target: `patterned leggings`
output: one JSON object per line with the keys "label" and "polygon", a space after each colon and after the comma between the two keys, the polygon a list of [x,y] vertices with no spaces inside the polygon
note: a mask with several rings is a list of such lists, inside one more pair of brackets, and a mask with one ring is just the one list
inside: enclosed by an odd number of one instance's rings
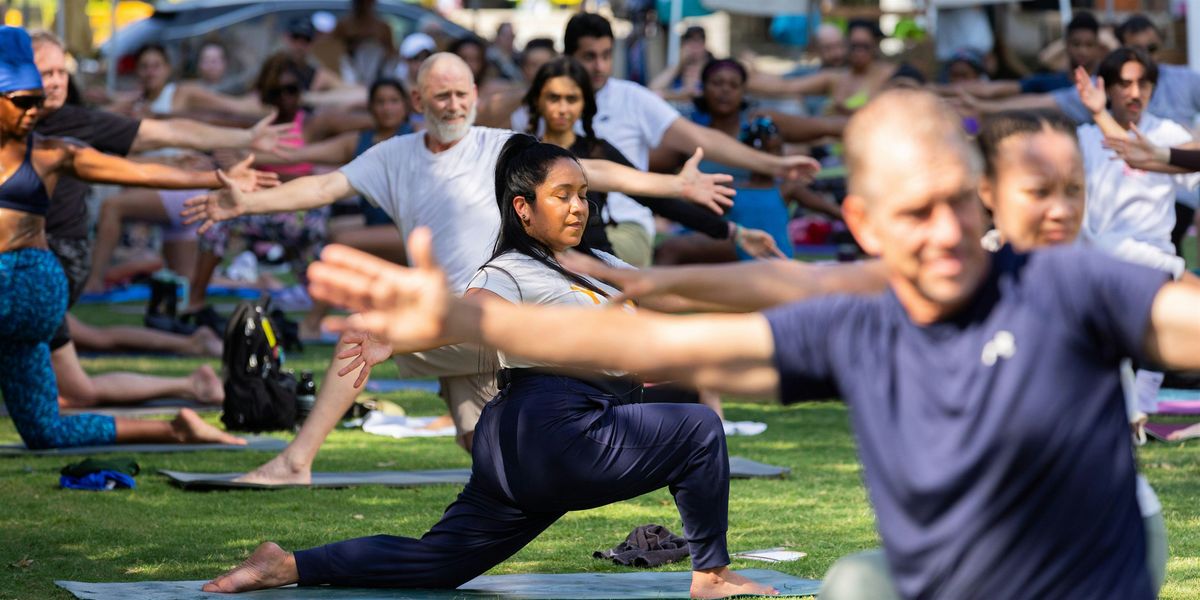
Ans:
{"label": "patterned leggings", "polygon": [[97,415],[59,416],[56,379],[52,367],[48,342],[65,315],[68,295],[67,281],[55,256],[48,249],[26,248],[0,253],[0,392],[21,438],[30,449],[109,444],[115,443],[115,424],[113,418]]}

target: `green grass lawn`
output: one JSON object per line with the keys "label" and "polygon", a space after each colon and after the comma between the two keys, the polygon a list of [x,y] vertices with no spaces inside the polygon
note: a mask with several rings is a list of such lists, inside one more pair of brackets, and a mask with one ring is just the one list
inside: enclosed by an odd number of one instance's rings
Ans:
{"label": "green grass lawn", "polygon": [[[258,542],[271,539],[292,550],[346,538],[381,533],[418,536],[434,523],[459,490],[450,485],[408,489],[366,488],[335,490],[184,492],[169,485],[156,470],[230,471],[251,469],[271,456],[264,453],[203,452],[184,454],[148,454],[136,456],[143,469],[136,490],[96,493],[58,489],[58,472],[72,457],[0,458],[0,598],[50,599],[71,597],[53,585],[53,580],[114,581],[199,579],[212,577],[240,561]],[[762,436],[729,438],[730,453],[792,468],[792,475],[784,480],[736,480],[731,483],[729,545],[732,552],[785,545],[809,553],[803,560],[773,565],[736,560],[735,568],[770,568],[802,577],[819,578],[838,556],[875,546],[877,542],[844,406],[833,401],[792,406],[726,401],[729,419],[764,421],[770,426]],[[621,568],[591,558],[592,551],[616,545],[634,526],[658,522],[680,533],[680,521],[668,492],[661,490],[630,501],[565,517],[493,573],[616,571]],[[1170,560],[1163,598],[1184,599],[1200,597],[1200,445],[1193,442],[1171,447],[1153,443],[1139,451],[1142,468],[1162,500],[1170,537]],[[468,467],[470,458],[448,438],[396,440],[340,429],[331,435],[314,467],[324,471]],[[162,375],[184,375],[202,361],[192,359],[116,357],[84,360],[89,371],[131,370]],[[440,400],[430,393],[379,394],[404,406],[411,415],[438,414],[444,409]],[[327,347],[289,358],[289,367],[322,372],[331,354]],[[89,323],[136,323],[137,317],[112,314],[97,307],[83,307],[76,312]],[[0,443],[19,442],[10,420],[0,418]],[[383,377],[395,376],[394,367],[383,365],[378,372]],[[686,571],[686,562],[669,567]]]}

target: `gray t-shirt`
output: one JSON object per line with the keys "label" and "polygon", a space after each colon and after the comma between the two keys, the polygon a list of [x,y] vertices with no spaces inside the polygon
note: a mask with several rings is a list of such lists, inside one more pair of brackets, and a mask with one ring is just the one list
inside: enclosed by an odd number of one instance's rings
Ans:
{"label": "gray t-shirt", "polygon": [[434,154],[425,146],[425,131],[394,137],[378,144],[340,169],[355,190],[373,204],[382,208],[398,226],[405,240],[415,227],[426,226],[432,230],[434,255],[446,273],[451,288],[461,295],[474,274],[489,258],[499,232],[499,215],[494,184],[495,170],[500,151],[513,131],[473,126],[464,138],[448,150]]}

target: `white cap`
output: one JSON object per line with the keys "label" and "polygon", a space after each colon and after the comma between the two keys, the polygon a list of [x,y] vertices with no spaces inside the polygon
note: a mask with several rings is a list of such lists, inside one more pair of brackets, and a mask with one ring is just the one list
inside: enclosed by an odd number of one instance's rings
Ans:
{"label": "white cap", "polygon": [[432,53],[437,51],[436,43],[432,37],[424,33],[416,32],[407,36],[402,42],[399,49],[401,56],[405,59],[411,59],[424,51]]}
{"label": "white cap", "polygon": [[314,28],[321,33],[330,33],[336,28],[337,18],[331,12],[325,11],[318,11],[313,14],[311,18]]}

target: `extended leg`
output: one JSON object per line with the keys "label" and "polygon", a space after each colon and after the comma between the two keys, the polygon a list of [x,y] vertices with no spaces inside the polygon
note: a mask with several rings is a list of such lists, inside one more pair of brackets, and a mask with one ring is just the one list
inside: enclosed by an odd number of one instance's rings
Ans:
{"label": "extended leg", "polygon": [[468,485],[435,526],[420,539],[383,535],[348,540],[297,552],[289,559],[265,544],[244,564],[204,585],[204,591],[237,592],[289,584],[365,587],[454,588],[481,574],[518,551],[555,521],[562,513],[528,514],[479,490],[472,482]]}

